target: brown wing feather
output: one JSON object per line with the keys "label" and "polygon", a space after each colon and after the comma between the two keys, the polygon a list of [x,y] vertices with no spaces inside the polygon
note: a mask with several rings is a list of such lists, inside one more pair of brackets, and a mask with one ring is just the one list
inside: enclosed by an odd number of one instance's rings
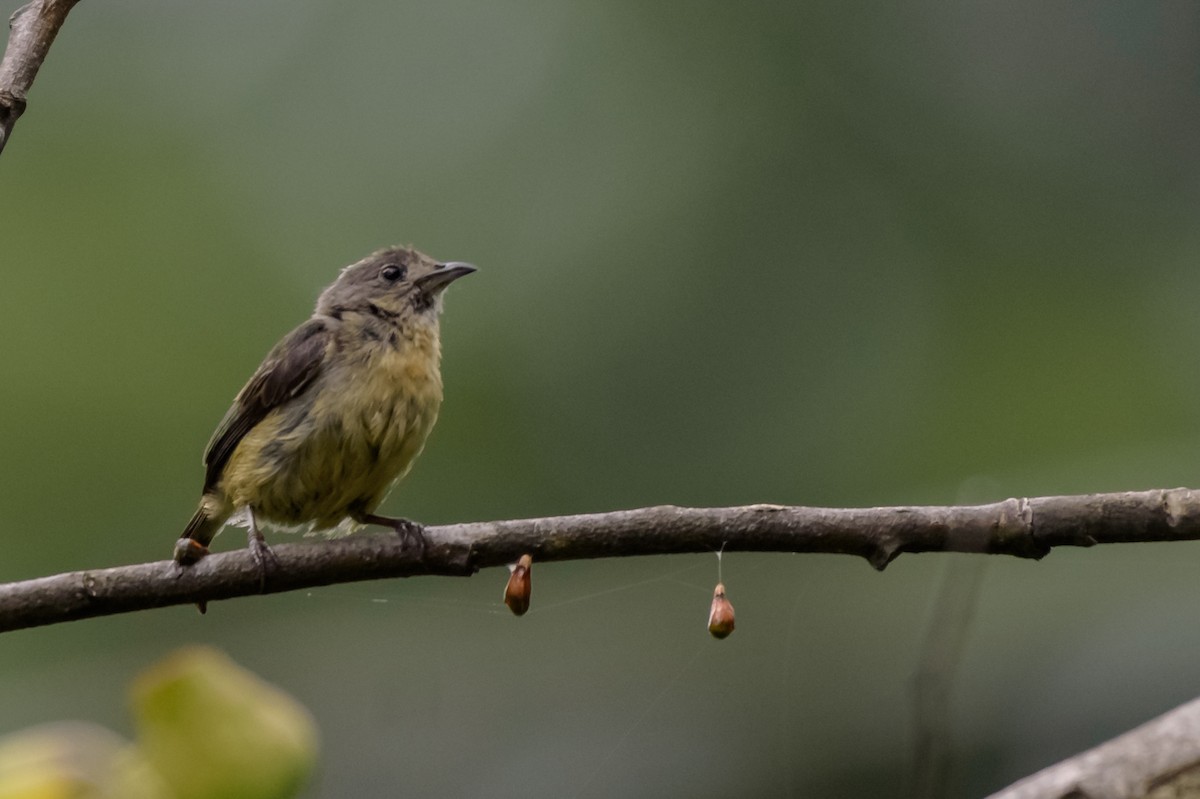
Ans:
{"label": "brown wing feather", "polygon": [[242,438],[272,410],[297,395],[316,378],[320,371],[330,334],[323,320],[313,319],[295,329],[276,345],[240,392],[211,439],[204,460],[206,467],[205,492],[215,489],[225,465]]}

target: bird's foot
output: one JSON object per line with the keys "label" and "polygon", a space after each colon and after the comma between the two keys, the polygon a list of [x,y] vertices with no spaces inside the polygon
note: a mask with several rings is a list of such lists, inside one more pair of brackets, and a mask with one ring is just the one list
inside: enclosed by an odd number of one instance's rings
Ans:
{"label": "bird's foot", "polygon": [[417,522],[401,517],[388,517],[371,514],[365,514],[359,519],[363,523],[391,527],[402,539],[402,548],[406,551],[412,547],[417,550],[417,560],[424,561],[427,543],[424,526]]}
{"label": "bird's foot", "polygon": [[415,547],[419,561],[424,560],[427,542],[424,532],[424,526],[417,522],[404,518],[398,518],[393,521],[396,533],[402,538],[402,548],[406,550],[411,546]]}
{"label": "bird's foot", "polygon": [[260,592],[265,590],[266,582],[269,572],[280,567],[279,559],[267,544],[264,537],[256,526],[252,525],[248,534],[248,546],[253,560],[259,572],[259,586]]}

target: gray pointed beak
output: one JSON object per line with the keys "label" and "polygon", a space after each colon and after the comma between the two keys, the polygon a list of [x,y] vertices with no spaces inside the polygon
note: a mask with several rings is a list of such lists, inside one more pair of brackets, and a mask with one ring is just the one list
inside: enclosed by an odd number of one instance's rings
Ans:
{"label": "gray pointed beak", "polygon": [[414,283],[421,291],[428,295],[434,295],[445,289],[452,282],[477,270],[475,266],[464,262],[448,262],[440,265],[437,270],[416,279]]}

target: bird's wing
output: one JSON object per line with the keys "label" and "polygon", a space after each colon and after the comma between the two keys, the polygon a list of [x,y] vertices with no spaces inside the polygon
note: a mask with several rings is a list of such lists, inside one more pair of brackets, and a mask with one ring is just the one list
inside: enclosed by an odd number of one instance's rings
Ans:
{"label": "bird's wing", "polygon": [[272,349],[255,373],[239,393],[214,434],[206,451],[204,461],[206,467],[205,492],[215,488],[229,458],[243,437],[271,411],[302,392],[319,374],[331,335],[323,320],[312,319],[291,332]]}

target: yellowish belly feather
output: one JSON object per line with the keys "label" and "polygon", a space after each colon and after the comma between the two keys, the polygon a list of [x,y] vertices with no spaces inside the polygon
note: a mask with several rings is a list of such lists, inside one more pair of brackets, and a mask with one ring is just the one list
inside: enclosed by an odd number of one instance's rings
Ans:
{"label": "yellowish belly feather", "polygon": [[251,506],[260,520],[286,526],[309,526],[317,530],[335,527],[353,513],[372,512],[382,502],[392,484],[412,466],[436,420],[443,393],[435,353],[379,349],[369,359],[322,377],[307,393],[273,411],[243,438],[228,461],[220,487],[234,508]]}

